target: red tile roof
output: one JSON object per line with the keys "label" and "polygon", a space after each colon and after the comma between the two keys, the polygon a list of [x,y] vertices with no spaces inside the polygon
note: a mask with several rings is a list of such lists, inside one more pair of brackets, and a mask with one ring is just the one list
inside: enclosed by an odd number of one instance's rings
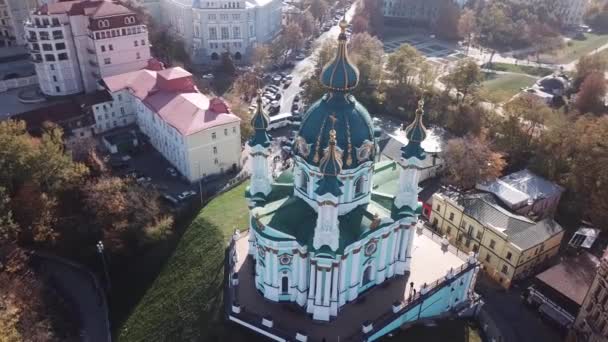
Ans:
{"label": "red tile roof", "polygon": [[[222,99],[216,98],[211,99],[197,90],[193,85],[190,73],[180,67],[176,67],[156,72],[146,69],[104,78],[103,80],[108,90],[114,92],[124,89],[129,89],[133,95],[138,98],[164,120],[184,135],[189,135],[212,127],[240,121],[238,117],[231,113],[229,107]],[[184,84],[192,84],[192,87],[180,87]],[[175,83],[180,86],[174,87]]]}

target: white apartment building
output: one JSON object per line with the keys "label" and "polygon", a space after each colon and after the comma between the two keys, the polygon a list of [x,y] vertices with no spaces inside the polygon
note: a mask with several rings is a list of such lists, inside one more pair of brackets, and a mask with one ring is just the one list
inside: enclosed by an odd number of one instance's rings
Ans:
{"label": "white apartment building", "polygon": [[28,44],[38,77],[41,91],[46,95],[55,96],[68,95],[83,92],[92,92],[98,89],[98,82],[101,78],[141,69],[147,65],[150,58],[150,50],[146,26],[141,23],[135,13],[120,4],[109,1],[91,1],[79,0],[45,4],[32,13],[25,25]]}
{"label": "white apartment building", "polygon": [[[108,110],[126,113],[125,120],[129,116],[136,122],[142,132],[148,137],[151,144],[186,178],[192,182],[209,175],[226,172],[231,169],[240,167],[241,146],[240,129],[240,119],[230,112],[229,106],[220,98],[211,98],[199,92],[195,86],[190,73],[179,67],[156,71],[145,69],[104,78],[103,84],[113,97],[112,104],[106,103]],[[103,110],[96,110],[95,115],[102,114]],[[104,125],[95,129],[106,130]]]}
{"label": "white apartment building", "polygon": [[24,29],[24,23],[27,19],[31,11],[32,11],[39,7],[42,3],[37,0],[0,0],[0,47],[21,46],[26,44]]}
{"label": "white apartment building", "polygon": [[[165,25],[176,35],[184,41],[186,47],[195,63],[206,63],[219,61],[222,53],[229,52],[236,62],[247,58],[252,48],[258,43],[267,43],[274,39],[280,32],[282,28],[282,0],[276,0],[160,0],[161,15],[159,19]],[[144,3],[149,8],[153,5]]]}

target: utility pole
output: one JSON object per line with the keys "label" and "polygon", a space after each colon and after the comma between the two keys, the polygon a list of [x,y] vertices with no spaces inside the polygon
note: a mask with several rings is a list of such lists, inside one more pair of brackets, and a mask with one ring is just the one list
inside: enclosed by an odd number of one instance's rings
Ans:
{"label": "utility pole", "polygon": [[106,280],[107,291],[109,292],[111,289],[111,283],[107,266],[104,254],[104,246],[102,242],[103,241],[98,241],[96,245],[97,249],[98,252],[102,261],[105,276]]}

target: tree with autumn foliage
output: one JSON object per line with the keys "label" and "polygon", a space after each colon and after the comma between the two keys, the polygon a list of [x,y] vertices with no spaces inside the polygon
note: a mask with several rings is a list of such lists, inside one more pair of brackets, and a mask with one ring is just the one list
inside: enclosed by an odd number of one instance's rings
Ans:
{"label": "tree with autumn foliage", "polygon": [[586,76],[586,77],[582,83],[579,91],[576,96],[575,105],[579,112],[584,113],[592,113],[598,115],[603,114],[607,112],[605,103],[605,99],[607,91],[606,80],[603,73],[598,72],[594,72]]}
{"label": "tree with autumn foliage", "polygon": [[486,138],[484,133],[477,137],[469,135],[462,138],[456,138],[448,140],[444,153],[445,169],[445,181],[450,184],[464,190],[472,189],[476,184],[480,182],[493,180],[501,176],[503,168],[507,165],[501,153],[493,151],[490,147],[490,143]]}

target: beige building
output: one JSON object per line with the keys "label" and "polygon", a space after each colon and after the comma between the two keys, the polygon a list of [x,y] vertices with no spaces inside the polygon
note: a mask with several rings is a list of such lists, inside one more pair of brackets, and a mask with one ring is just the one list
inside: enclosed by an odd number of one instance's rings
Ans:
{"label": "beige building", "polygon": [[[105,103],[106,108],[110,107],[115,111],[120,110],[127,122],[136,122],[138,127],[149,139],[150,144],[166,158],[177,170],[182,175],[192,183],[204,177],[238,169],[240,165],[241,148],[240,127],[240,119],[230,111],[228,104],[221,98],[207,96],[199,92],[192,79],[192,74],[180,67],[173,68],[153,70],[145,69],[109,77],[103,79],[103,84],[112,97],[112,101]],[[103,131],[106,127],[95,127]],[[94,110],[96,116],[102,113]]]}
{"label": "beige building", "polygon": [[432,200],[432,210],[430,218],[431,225],[461,250],[475,252],[483,264],[487,274],[508,289],[513,280],[531,274],[535,268],[557,254],[564,232],[561,226],[550,217],[536,222],[526,217],[515,214],[502,207],[492,193],[484,193],[464,194],[453,191],[446,190],[439,193],[434,194]]}
{"label": "beige building", "polygon": [[607,249],[602,258],[594,279],[576,319],[573,329],[573,336],[575,341],[588,342],[604,342],[608,341],[608,251]]}

